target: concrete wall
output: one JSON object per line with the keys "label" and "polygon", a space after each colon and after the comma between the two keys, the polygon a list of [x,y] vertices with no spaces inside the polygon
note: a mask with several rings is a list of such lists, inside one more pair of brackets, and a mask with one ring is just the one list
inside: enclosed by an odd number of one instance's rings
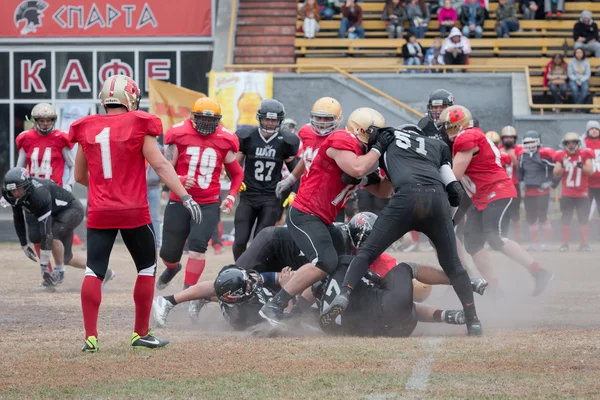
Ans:
{"label": "concrete wall", "polygon": [[551,147],[556,149],[560,143],[564,134],[568,132],[575,132],[579,134],[583,134],[588,121],[594,119],[600,122],[600,117],[594,114],[582,115],[578,116],[565,114],[560,114],[556,116],[554,114],[550,119],[546,116],[533,115],[526,117],[519,117],[515,118],[515,127],[519,134],[523,134],[530,130],[535,130],[542,134],[542,141],[545,146]]}

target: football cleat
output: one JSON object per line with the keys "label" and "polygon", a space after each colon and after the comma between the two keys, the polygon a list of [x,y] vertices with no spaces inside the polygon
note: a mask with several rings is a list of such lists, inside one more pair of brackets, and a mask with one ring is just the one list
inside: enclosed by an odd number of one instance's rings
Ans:
{"label": "football cleat", "polygon": [[161,340],[157,337],[150,331],[149,331],[147,335],[143,337],[134,332],[131,339],[131,346],[135,349],[147,348],[152,349],[166,347],[170,342],[166,340]]}
{"label": "football cleat", "polygon": [[545,252],[552,251],[552,249],[549,245],[545,244],[541,244],[540,246],[540,250]]}
{"label": "football cleat", "polygon": [[56,270],[51,273],[52,277],[55,282],[56,285],[61,284],[64,282],[65,278],[65,270],[60,271],[56,271]]}
{"label": "football cleat", "polygon": [[541,294],[547,287],[550,281],[554,278],[554,274],[545,269],[541,269],[535,272],[533,276],[535,280],[535,286],[534,290],[532,294],[533,296],[537,296]]}
{"label": "football cleat", "polygon": [[163,296],[159,296],[154,299],[152,309],[151,316],[156,326],[161,327],[166,327],[167,319],[169,312],[176,306],[167,300]]}
{"label": "football cleat", "polygon": [[172,280],[182,268],[182,265],[179,263],[176,267],[172,269],[166,268],[156,281],[156,287],[158,290],[162,290],[166,288]]}
{"label": "football cleat", "polygon": [[472,278],[471,281],[473,292],[477,293],[482,296],[483,296],[488,285],[488,283],[485,279],[481,278]]}
{"label": "football cleat", "polygon": [[578,249],[578,252],[592,252],[592,251],[591,247],[587,244],[581,244]]}
{"label": "football cleat", "polygon": [[482,336],[483,334],[482,325],[478,318],[474,316],[474,318],[466,322],[467,326],[468,334],[468,336]]}
{"label": "football cleat", "polygon": [[193,300],[189,302],[188,312],[189,316],[190,319],[193,324],[198,323],[199,319],[199,314],[201,310],[207,302],[206,300],[202,299],[198,300]]}
{"label": "football cleat", "polygon": [[103,291],[106,287],[109,281],[110,281],[115,278],[116,274],[112,269],[108,268],[104,277],[102,284],[102,289]]}
{"label": "football cleat", "polygon": [[459,325],[463,325],[466,323],[464,311],[462,310],[444,310],[442,313],[442,318],[444,322],[448,324]]}
{"label": "football cleat", "polygon": [[83,349],[82,347],[82,352],[90,353],[94,353],[98,352],[99,348],[98,341],[96,337],[94,336],[90,336],[85,339]]}
{"label": "football cleat", "polygon": [[328,309],[323,312],[320,316],[320,323],[322,327],[327,326],[334,322],[338,316],[342,314],[344,310],[348,307],[349,303],[349,293],[341,293],[335,297]]}
{"label": "football cleat", "polygon": [[274,327],[285,327],[284,318],[284,308],[272,300],[270,300],[263,306],[259,312],[259,314],[262,318],[266,320]]}
{"label": "football cleat", "polygon": [[559,252],[567,252],[569,251],[569,247],[568,244],[562,244],[559,249]]}

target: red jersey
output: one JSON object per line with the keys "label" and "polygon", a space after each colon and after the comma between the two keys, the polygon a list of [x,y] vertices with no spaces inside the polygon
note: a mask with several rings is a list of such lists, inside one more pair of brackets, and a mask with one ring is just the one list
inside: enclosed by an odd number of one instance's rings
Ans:
{"label": "red jersey", "polygon": [[88,207],[87,227],[99,229],[127,229],[139,227],[151,223],[147,195],[146,172],[146,161],[142,153],[145,135],[158,136],[162,135],[162,123],[157,117],[142,111],[133,111],[120,114],[86,116],[71,125],[69,135],[71,142],[80,144],[88,164],[89,176]]}
{"label": "red jersey", "polygon": [[[551,193],[549,188],[543,191],[540,191],[539,188],[527,188],[525,191],[525,196],[529,197],[533,197],[547,195]],[[546,159],[552,162],[555,154],[555,151],[551,148],[539,148],[538,152],[542,159]],[[548,178],[552,178],[552,169],[549,172]]]}
{"label": "red jersey", "polygon": [[[200,135],[193,126],[191,120],[187,119],[167,129],[165,136],[164,145],[175,144],[179,154],[175,169],[178,175],[192,177],[195,184],[187,191],[198,204],[205,204],[219,202],[221,191],[220,178],[225,158],[229,152],[237,153],[239,149],[239,140],[234,133],[219,125],[215,133],[208,135]],[[172,191],[169,199],[177,201],[182,201]]]}
{"label": "red jersey", "polygon": [[25,152],[27,159],[27,168],[32,176],[37,178],[50,179],[59,185],[63,187],[63,176],[65,168],[65,161],[63,155],[63,151],[65,147],[69,150],[74,146],[69,140],[68,134],[58,129],[47,135],[40,135],[35,129],[31,129],[22,133],[16,137],[16,142],[17,148]]}
{"label": "red jersey", "polygon": [[[501,145],[498,147],[501,151],[502,155],[506,154],[509,158],[510,161],[505,163],[503,158],[502,164],[506,171],[508,176],[510,177],[514,185],[519,184],[517,176],[517,167],[512,164],[512,158],[508,154],[507,150]],[[517,158],[524,152],[523,145],[515,145],[513,148],[515,153],[515,157]]]}
{"label": "red jersey", "polygon": [[591,150],[594,154],[593,160],[594,164],[594,172],[592,176],[588,177],[588,183],[589,187],[596,188],[600,188],[600,139],[594,140],[590,139],[589,137],[585,137],[585,144],[587,149]]}
{"label": "red jersey", "polygon": [[396,259],[390,255],[386,253],[382,253],[369,267],[371,271],[376,273],[382,278],[393,268],[398,264]]}
{"label": "red jersey", "polygon": [[582,169],[575,166],[579,162],[585,163],[586,160],[590,159],[594,159],[594,153],[589,149],[580,149],[576,152],[571,154],[563,150],[555,153],[554,161],[562,163],[564,170],[562,178],[562,191],[561,196],[566,197],[583,198],[588,197],[588,177],[584,175]]}
{"label": "red jersey", "polygon": [[355,185],[347,185],[342,182],[341,177],[343,172],[337,165],[326,153],[328,148],[351,151],[358,155],[364,155],[363,146],[355,136],[346,130],[338,130],[330,134],[315,153],[315,157],[309,170],[307,169],[301,179],[299,190],[293,204],[296,209],[308,214],[317,215],[325,224],[332,224],[336,216],[342,209],[346,202],[359,187]]}
{"label": "red jersey", "polygon": [[453,155],[459,152],[468,150],[478,147],[479,149],[470,162],[461,180],[465,190],[479,211],[486,208],[489,203],[496,200],[507,198],[515,198],[516,194],[515,185],[514,185],[501,164],[501,156],[500,152],[490,139],[489,140],[479,128],[470,128],[463,131],[457,135],[453,145]]}
{"label": "red jersey", "polygon": [[310,124],[306,124],[298,130],[298,135],[301,141],[299,152],[299,158],[303,159],[306,166],[304,174],[308,174],[308,172],[316,156],[319,149],[324,142],[330,135],[326,136],[320,136],[315,134]]}

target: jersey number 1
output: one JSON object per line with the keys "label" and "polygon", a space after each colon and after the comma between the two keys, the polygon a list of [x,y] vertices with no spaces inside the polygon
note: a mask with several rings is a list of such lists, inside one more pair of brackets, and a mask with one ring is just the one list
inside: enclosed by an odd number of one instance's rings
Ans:
{"label": "jersey number 1", "polygon": [[110,141],[110,127],[105,127],[99,134],[95,136],[95,143],[100,144],[101,155],[103,175],[105,179],[112,179],[112,166],[111,162]]}
{"label": "jersey number 1", "polygon": [[51,179],[52,172],[51,159],[51,148],[49,147],[45,148],[40,167],[39,160],[39,148],[35,147],[32,151],[31,158],[30,173],[34,176],[40,178],[47,179]]}
{"label": "jersey number 1", "polygon": [[[398,147],[402,149],[407,149],[411,147],[410,135],[404,132],[400,131],[395,131],[396,142],[395,142]],[[425,148],[425,139],[421,137],[414,138],[418,141],[418,146],[415,151],[421,155],[426,156],[427,152]]]}

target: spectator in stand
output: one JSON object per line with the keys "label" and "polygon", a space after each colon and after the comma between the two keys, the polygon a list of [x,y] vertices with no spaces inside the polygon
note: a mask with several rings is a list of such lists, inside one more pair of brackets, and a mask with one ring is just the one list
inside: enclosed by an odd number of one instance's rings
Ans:
{"label": "spectator in stand", "polygon": [[569,85],[573,99],[575,104],[583,104],[586,98],[589,88],[589,80],[591,76],[591,70],[589,62],[586,58],[584,50],[578,47],[575,51],[574,56],[568,64],[568,71]]}
{"label": "spectator in stand", "polygon": [[562,17],[562,12],[564,12],[564,0],[545,0],[545,4],[544,8],[546,15],[546,19],[551,19],[553,15],[554,14],[555,14],[557,19],[561,19]]}
{"label": "spectator in stand", "polygon": [[[567,74],[568,66],[562,55],[557,53],[552,58],[547,65],[544,74],[544,87],[549,88],[552,94],[554,100],[554,104],[562,104],[563,101],[566,100],[568,87],[567,84]],[[555,108],[554,111],[559,113],[559,109]]]}
{"label": "spectator in stand", "polygon": [[382,14],[381,19],[388,21],[388,26],[387,24],[386,30],[388,34],[388,38],[402,38],[403,36],[404,23],[406,20],[406,14],[403,6],[399,0],[391,0],[386,6]]}
{"label": "spectator in stand", "polygon": [[[427,50],[424,60],[427,65],[431,66],[444,65],[443,57],[440,57],[442,44],[442,40],[439,38],[435,38],[432,47]],[[426,72],[440,72],[440,69],[431,69]]]}
{"label": "spectator in stand", "polygon": [[496,30],[498,38],[506,38],[510,37],[510,33],[519,30],[519,23],[517,17],[517,13],[516,9],[513,4],[507,4],[507,0],[498,0],[499,4],[496,13],[496,17],[497,21],[496,26]]}
{"label": "spectator in stand", "polygon": [[[416,37],[414,33],[410,32],[407,36],[407,43],[404,44],[402,48],[402,55],[404,59],[403,64],[411,66],[422,65],[424,57],[423,51],[421,45],[416,41]],[[416,68],[409,71],[415,73],[420,72]]]}
{"label": "spectator in stand", "polygon": [[355,0],[346,0],[345,4],[342,5],[341,9],[343,17],[340,26],[340,38],[359,39],[365,38],[365,32],[362,23],[363,12],[361,7],[355,3]]}
{"label": "spectator in stand", "polygon": [[586,51],[594,52],[596,58],[600,58],[600,45],[598,33],[598,27],[592,18],[592,13],[586,10],[581,12],[580,22],[579,20],[575,25],[573,30],[574,44],[575,49],[581,48]]}
{"label": "spectator in stand", "polygon": [[460,20],[463,26],[462,31],[463,35],[468,38],[473,32],[476,38],[481,38],[483,35],[483,26],[485,18],[485,10],[477,0],[468,0],[468,2],[461,7]]}
{"label": "spectator in stand", "polygon": [[443,43],[440,55],[443,61],[442,63],[446,65],[466,65],[467,61],[467,56],[471,51],[470,43],[468,38],[462,35],[460,30],[456,27],[451,30],[450,34]]}
{"label": "spectator in stand", "polygon": [[542,4],[542,0],[519,0],[519,8],[523,15],[523,20],[533,20],[543,18]]}
{"label": "spectator in stand", "polygon": [[303,19],[303,24],[302,26],[305,38],[310,39],[314,38],[316,34],[319,30],[320,13],[320,9],[318,5],[315,0],[306,0],[306,2],[299,12],[300,17]]}
{"label": "spectator in stand", "polygon": [[335,14],[340,13],[341,9],[339,0],[318,0],[317,2],[320,8],[320,15],[323,20],[332,20]]}
{"label": "spectator in stand", "polygon": [[446,37],[448,32],[455,26],[457,19],[457,14],[456,9],[452,8],[452,4],[451,0],[444,0],[444,6],[438,10],[438,19],[440,27],[440,33],[442,38]]}
{"label": "spectator in stand", "polygon": [[430,12],[425,0],[411,0],[406,8],[407,18],[410,22],[410,26],[409,30],[415,34],[416,38],[420,39],[425,37],[425,33],[428,28],[428,24],[430,20]]}

